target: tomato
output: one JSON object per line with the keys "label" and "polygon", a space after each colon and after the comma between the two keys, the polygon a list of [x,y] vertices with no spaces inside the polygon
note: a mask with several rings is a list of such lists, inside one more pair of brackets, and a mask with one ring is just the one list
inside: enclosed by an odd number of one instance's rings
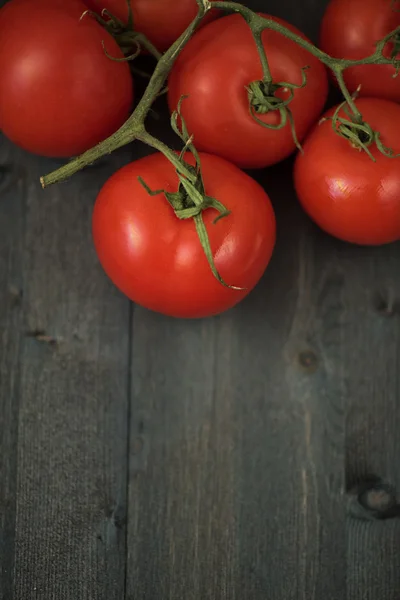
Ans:
{"label": "tomato", "polygon": [[113,61],[105,55],[102,45],[102,39],[109,54],[116,57],[123,57],[122,53],[113,38],[90,16],[79,19],[86,8],[79,0],[12,0],[0,10],[0,129],[16,144],[32,153],[53,157],[69,157],[82,153],[110,135],[122,125],[128,116],[133,102],[133,85],[129,67],[126,63]]}
{"label": "tomato", "polygon": [[[196,0],[131,0],[131,4],[135,30],[144,34],[155,46],[159,51],[165,52],[190,24],[196,16],[198,9]],[[100,14],[104,7],[113,15],[126,23],[128,16],[127,0],[85,0],[88,7]],[[219,15],[217,11],[211,11],[202,22],[202,25]]]}
{"label": "tomato", "polygon": [[[240,15],[231,15],[217,20],[196,33],[183,50],[173,68],[169,80],[168,102],[171,112],[176,109],[179,99],[183,95],[190,96],[182,103],[182,114],[198,149],[219,155],[244,168],[261,168],[281,161],[295,151],[295,145],[289,124],[279,130],[267,129],[255,122],[250,114],[247,88],[250,83],[262,79],[263,74],[256,46],[249,27]],[[294,99],[290,106],[295,120],[297,135],[300,142],[322,111],[327,98],[328,80],[325,67],[314,57],[280,34],[265,30],[263,34],[263,40],[274,81],[302,84],[302,68],[309,64],[306,87],[294,91]],[[257,116],[264,122],[276,125],[280,123],[280,116],[276,110],[268,114]],[[298,30],[281,19],[270,17],[303,36]]]}
{"label": "tomato", "polygon": [[[363,151],[356,149],[346,140],[333,131],[332,122],[328,120],[315,127],[308,137],[304,145],[304,156],[300,152],[295,160],[294,176],[295,188],[301,204],[310,217],[324,230],[333,236],[345,241],[361,245],[380,245],[400,239],[400,158],[389,158],[381,154],[373,143],[369,148],[376,159],[376,163]],[[382,142],[396,153],[400,153],[400,105],[383,99],[360,98],[355,102],[364,119],[374,130],[380,132]],[[333,114],[334,108],[325,113],[327,117]]]}
{"label": "tomato", "polygon": [[[100,262],[107,275],[122,292],[136,303],[154,311],[179,318],[196,318],[215,315],[233,307],[247,295],[258,282],[270,261],[276,238],[275,215],[268,196],[259,184],[232,164],[216,156],[200,153],[206,193],[222,202],[231,214],[213,223],[218,213],[212,208],[205,210],[203,215],[217,269],[227,284],[247,288],[243,291],[225,287],[214,277],[196,232],[194,219],[179,220],[163,194],[151,197],[137,180],[140,175],[152,189],[165,189],[171,192],[178,191],[178,180],[174,167],[162,154],[156,153],[129,164],[118,171],[105,183],[97,198],[93,214],[93,239]],[[187,154],[185,159],[193,164],[192,156]]]}
{"label": "tomato", "polygon": [[[400,25],[400,12],[392,4],[392,0],[331,0],[323,17],[320,35],[320,46],[322,50],[335,57],[355,60],[367,57],[375,52],[375,44]],[[393,78],[395,71],[392,65],[363,65],[349,68],[344,71],[344,79],[348,89],[353,93],[361,83],[360,96],[371,96],[400,101],[400,77]],[[385,50],[385,55],[390,56],[394,45],[388,44]]]}

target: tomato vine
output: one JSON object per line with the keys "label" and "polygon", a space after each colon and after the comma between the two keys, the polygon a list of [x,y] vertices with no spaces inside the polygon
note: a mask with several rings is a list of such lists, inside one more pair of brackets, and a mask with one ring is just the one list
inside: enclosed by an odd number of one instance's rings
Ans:
{"label": "tomato vine", "polygon": [[[375,52],[369,56],[358,60],[339,59],[331,57],[317,47],[275,21],[258,15],[248,8],[235,2],[224,2],[214,1],[211,7],[210,0],[196,0],[198,7],[198,13],[195,19],[178,39],[160,58],[143,96],[133,113],[121,128],[111,136],[93,148],[72,160],[66,165],[42,177],[41,182],[43,188],[65,180],[88,165],[119,148],[137,139],[155,148],[165,151],[146,131],[144,123],[148,113],[154,101],[159,94],[178,55],[192,36],[198,26],[211,8],[218,9],[230,13],[238,13],[246,20],[254,35],[264,69],[264,82],[270,95],[272,81],[268,67],[267,59],[261,41],[261,32],[265,29],[270,29],[287,37],[311,53],[334,72],[346,102],[350,108],[352,113],[350,124],[354,121],[356,126],[354,130],[357,136],[358,125],[362,122],[362,116],[359,112],[350,93],[347,89],[343,79],[343,71],[347,68],[362,65],[373,64],[377,65],[390,64],[394,67],[394,77],[398,75],[400,68],[400,59],[395,55],[388,57],[384,56],[384,48],[389,41],[395,39],[400,33],[400,26],[391,32],[377,43]],[[274,108],[282,111],[283,105],[278,103]]]}
{"label": "tomato vine", "polygon": [[[296,135],[295,125],[290,106],[296,88],[303,87],[307,84],[306,65],[302,68],[302,80],[300,85],[289,82],[277,82],[273,80],[262,40],[263,30],[270,29],[288,38],[313,55],[333,72],[343,95],[346,117],[338,116],[339,110],[332,116],[332,124],[335,134],[342,136],[358,149],[366,152],[371,159],[375,159],[369,148],[374,143],[379,152],[389,157],[397,156],[381,142],[379,133],[366,123],[355,102],[355,95],[351,95],[344,81],[343,73],[347,68],[363,65],[383,65],[388,64],[393,66],[393,78],[400,72],[400,61],[398,54],[400,27],[391,32],[376,44],[376,49],[371,55],[358,60],[340,59],[332,57],[295,32],[287,28],[277,21],[258,15],[250,9],[236,2],[224,1],[196,0],[198,7],[197,16],[170,48],[162,55],[139,33],[134,32],[130,4],[128,0],[130,18],[127,26],[108,13],[109,21],[96,16],[97,20],[112,34],[126,54],[134,47],[138,49],[142,46],[157,59],[157,64],[144,93],[136,108],[122,127],[111,136],[60,168],[42,177],[41,182],[43,188],[67,179],[96,160],[133,141],[138,140],[163,153],[175,167],[180,181],[180,190],[173,196],[164,194],[173,207],[178,218],[193,218],[203,248],[215,277],[224,284],[215,267],[202,217],[203,210],[212,206],[223,216],[227,213],[217,200],[208,198],[201,182],[201,172],[199,163],[195,169],[184,161],[184,152],[188,149],[195,155],[193,140],[187,135],[181,134],[184,144],[184,149],[180,156],[146,130],[145,121],[153,103],[163,90],[165,82],[177,58],[211,8],[220,10],[226,13],[239,13],[251,29],[261,62],[263,74],[262,80],[251,82],[247,88],[250,114],[260,126],[279,129],[289,124],[297,147],[302,150]],[[262,122],[258,116],[276,110],[280,117],[278,124],[272,125]],[[393,43],[394,49],[390,56],[386,56],[384,51],[389,42]],[[283,99],[276,93],[282,89],[289,94]]]}

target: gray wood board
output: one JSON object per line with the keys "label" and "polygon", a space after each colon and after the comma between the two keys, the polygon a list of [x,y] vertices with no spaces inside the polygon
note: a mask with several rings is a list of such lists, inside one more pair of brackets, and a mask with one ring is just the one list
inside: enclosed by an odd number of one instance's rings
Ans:
{"label": "gray wood board", "polygon": [[[55,167],[55,162],[41,160],[11,149],[11,145],[2,138],[0,164],[7,164],[11,152],[18,177],[1,197],[2,222],[2,288],[2,343],[0,351],[2,369],[1,392],[3,432],[2,453],[5,506],[10,505],[3,521],[3,547],[7,548],[3,568],[8,571],[14,564],[14,597],[18,599],[35,598],[120,598],[124,596],[125,575],[126,486],[130,305],[105,278],[96,258],[91,239],[91,211],[98,188],[122,161],[130,158],[127,152],[111,159],[99,169],[92,168],[65,184],[42,192],[38,176]],[[11,599],[7,573],[3,580],[4,598]]]}

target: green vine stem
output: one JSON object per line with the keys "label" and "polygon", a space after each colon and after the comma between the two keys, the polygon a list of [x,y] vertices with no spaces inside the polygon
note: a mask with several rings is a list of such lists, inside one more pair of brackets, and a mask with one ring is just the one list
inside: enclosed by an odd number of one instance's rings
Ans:
{"label": "green vine stem", "polygon": [[154,147],[159,146],[160,142],[146,132],[144,123],[154,101],[160,93],[176,59],[195,31],[197,27],[211,8],[218,9],[230,13],[238,13],[246,20],[254,35],[264,70],[264,76],[268,79],[269,67],[261,41],[261,32],[265,29],[273,30],[293,41],[313,55],[333,71],[337,78],[343,94],[353,113],[355,124],[359,123],[362,118],[354,103],[345,85],[342,74],[344,69],[355,66],[373,64],[391,64],[394,68],[394,77],[400,71],[400,60],[395,56],[388,57],[384,56],[384,48],[388,42],[395,39],[400,33],[400,26],[376,44],[375,52],[369,56],[359,60],[338,59],[331,57],[308,41],[286,28],[276,21],[262,17],[239,3],[227,1],[214,1],[211,6],[210,0],[196,0],[198,7],[198,13],[196,17],[186,30],[179,38],[160,58],[154,72],[140,101],[130,117],[122,127],[111,136],[83,154],[73,159],[65,165],[40,179],[43,188],[65,180],[88,165],[119,148],[137,139]]}
{"label": "green vine stem", "polygon": [[263,82],[268,86],[272,85],[273,80],[270,69],[263,42],[262,41],[262,34],[264,29],[261,25],[256,25],[253,29],[250,21],[248,23],[252,31],[253,36],[258,50],[263,72]]}
{"label": "green vine stem", "polygon": [[362,123],[362,116],[357,107],[354,101],[353,97],[348,90],[345,84],[343,74],[344,69],[339,66],[334,66],[333,71],[336,77],[339,87],[346,102],[352,112],[352,117],[355,123]]}

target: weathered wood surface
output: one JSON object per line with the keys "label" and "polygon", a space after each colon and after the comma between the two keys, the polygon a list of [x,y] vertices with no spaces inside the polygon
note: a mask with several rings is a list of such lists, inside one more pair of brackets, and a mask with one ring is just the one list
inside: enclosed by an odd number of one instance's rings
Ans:
{"label": "weathered wood surface", "polygon": [[[259,287],[239,306],[221,317],[197,322],[171,320],[130,305],[106,279],[99,266],[91,243],[90,218],[96,193],[109,174],[144,148],[126,149],[58,186],[42,192],[37,178],[56,164],[21,152],[2,137],[0,153],[0,600],[123,600],[321,600],[397,600],[400,596],[400,528],[395,491],[400,488],[400,321],[400,244],[378,249],[359,249],[333,240],[314,227],[298,207],[290,181],[291,160],[256,176],[268,191],[276,208],[279,231],[276,253]],[[315,40],[325,1],[247,0],[250,7],[280,15],[303,29]]]}
{"label": "weathered wood surface", "polygon": [[1,193],[1,341],[0,350],[2,443],[1,447],[2,577],[2,599],[21,598],[95,598],[120,599],[124,595],[127,469],[129,341],[130,305],[104,277],[92,248],[90,227],[91,211],[96,192],[103,181],[128,154],[114,158],[101,170],[93,168],[73,181],[47,192],[42,191],[38,180],[39,174],[55,165],[15,150],[2,138],[0,154],[1,164],[15,166],[5,177]]}

